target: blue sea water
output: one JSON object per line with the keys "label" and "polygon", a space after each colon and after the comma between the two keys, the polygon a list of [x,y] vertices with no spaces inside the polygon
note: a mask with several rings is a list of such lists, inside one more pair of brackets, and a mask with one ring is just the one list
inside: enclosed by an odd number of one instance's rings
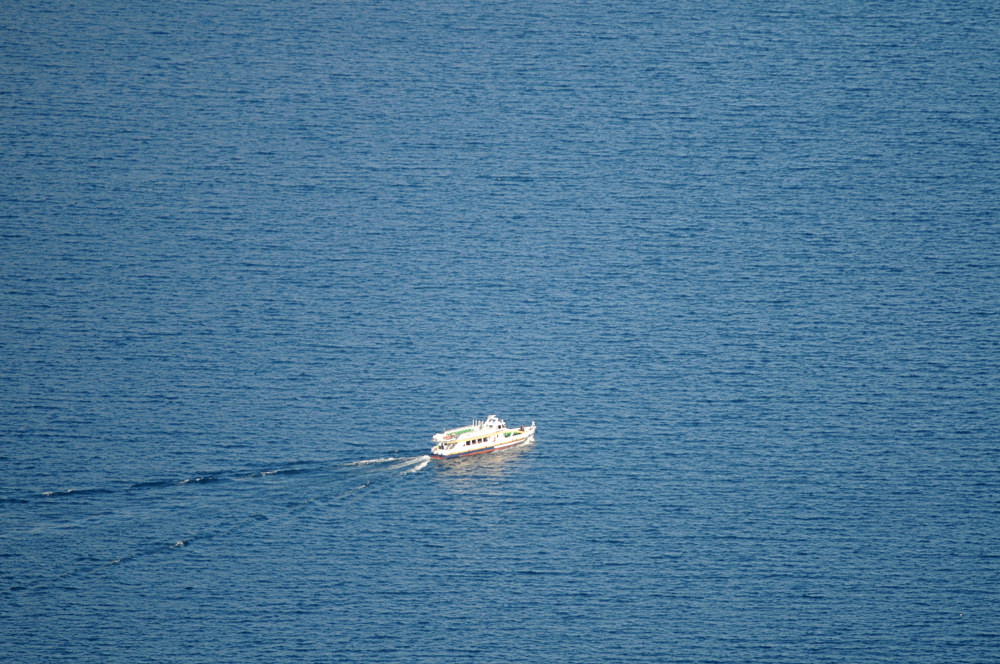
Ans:
{"label": "blue sea water", "polygon": [[[0,638],[5,662],[80,662],[993,662],[1000,661],[1000,17],[994,3],[933,1],[772,3],[686,2],[229,2],[7,1],[0,18]],[[540,427],[534,446],[447,463],[427,459],[432,433],[491,414]]]}

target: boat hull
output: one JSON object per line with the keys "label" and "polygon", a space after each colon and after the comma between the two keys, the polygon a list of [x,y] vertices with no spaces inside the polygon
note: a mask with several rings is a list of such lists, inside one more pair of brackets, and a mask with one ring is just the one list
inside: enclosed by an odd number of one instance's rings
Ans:
{"label": "boat hull", "polygon": [[494,452],[530,442],[534,439],[533,432],[525,436],[517,438],[513,440],[508,440],[485,446],[478,446],[467,449],[443,452],[436,452],[432,451],[431,458],[440,460],[464,457]]}

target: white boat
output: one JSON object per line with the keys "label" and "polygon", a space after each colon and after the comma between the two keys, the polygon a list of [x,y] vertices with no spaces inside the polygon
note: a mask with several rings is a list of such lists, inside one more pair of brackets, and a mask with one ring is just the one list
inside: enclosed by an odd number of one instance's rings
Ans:
{"label": "white boat", "polygon": [[517,428],[508,428],[505,422],[491,414],[486,420],[474,421],[471,425],[448,430],[433,436],[434,446],[431,451],[431,457],[438,459],[453,458],[496,451],[533,440],[536,427],[534,420],[530,425]]}

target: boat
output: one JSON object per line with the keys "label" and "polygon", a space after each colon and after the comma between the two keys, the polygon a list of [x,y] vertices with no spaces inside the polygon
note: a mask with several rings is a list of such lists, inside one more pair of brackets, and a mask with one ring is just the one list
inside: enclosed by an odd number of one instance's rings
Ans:
{"label": "boat", "polygon": [[505,422],[495,415],[491,415],[485,420],[474,420],[471,425],[451,429],[434,435],[432,439],[435,444],[431,451],[431,458],[442,459],[461,457],[492,452],[533,441],[536,427],[534,420],[530,425],[513,428],[507,427]]}

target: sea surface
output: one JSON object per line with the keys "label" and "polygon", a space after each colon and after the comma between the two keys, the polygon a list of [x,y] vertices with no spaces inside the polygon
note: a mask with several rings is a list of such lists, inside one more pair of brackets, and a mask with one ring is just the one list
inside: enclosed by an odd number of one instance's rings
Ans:
{"label": "sea surface", "polygon": [[[7,0],[0,24],[0,659],[21,664],[170,662],[529,663],[1000,663],[1000,11],[992,1],[798,2],[297,1]],[[535,444],[447,463],[428,458],[432,434],[494,413],[514,426],[538,422]]]}

